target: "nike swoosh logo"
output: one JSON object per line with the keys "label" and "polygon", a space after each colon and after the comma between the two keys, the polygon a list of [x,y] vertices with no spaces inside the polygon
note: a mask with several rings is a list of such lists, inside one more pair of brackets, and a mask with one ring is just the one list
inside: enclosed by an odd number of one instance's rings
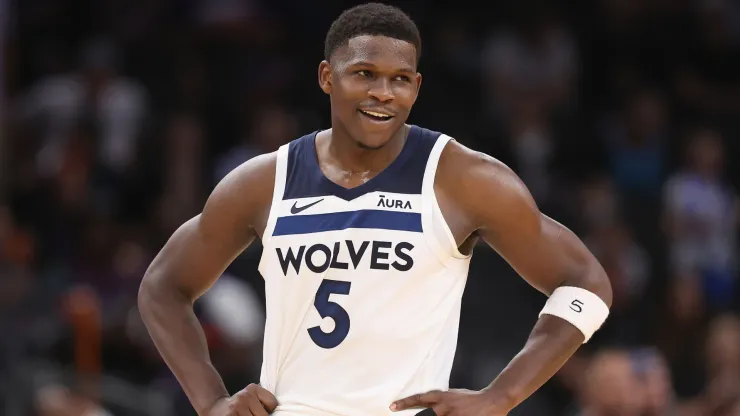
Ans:
{"label": "nike swoosh logo", "polygon": [[317,204],[322,201],[323,201],[323,197],[322,199],[318,200],[307,205],[301,207],[297,207],[297,201],[295,202],[294,203],[290,210],[291,214],[296,214],[301,212]]}

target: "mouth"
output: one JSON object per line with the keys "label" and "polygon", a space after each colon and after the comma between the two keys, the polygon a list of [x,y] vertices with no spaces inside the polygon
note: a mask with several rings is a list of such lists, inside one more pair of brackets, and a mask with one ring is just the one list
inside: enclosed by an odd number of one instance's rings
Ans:
{"label": "mouth", "polygon": [[361,109],[357,111],[369,119],[378,122],[383,122],[390,121],[394,116],[390,114],[375,111],[363,110]]}

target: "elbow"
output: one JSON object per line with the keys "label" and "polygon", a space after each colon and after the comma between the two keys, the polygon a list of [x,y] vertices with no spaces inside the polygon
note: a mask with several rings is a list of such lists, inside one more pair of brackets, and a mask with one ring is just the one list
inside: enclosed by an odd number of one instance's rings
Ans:
{"label": "elbow", "polygon": [[137,305],[142,319],[146,319],[147,315],[151,313],[154,306],[161,304],[166,300],[164,298],[167,294],[167,289],[162,275],[158,269],[150,266],[143,277],[138,289],[137,300]]}
{"label": "elbow", "polygon": [[593,257],[580,268],[580,272],[572,275],[560,285],[567,286],[579,287],[595,294],[611,309],[613,300],[613,294],[611,282],[607,274],[601,264]]}
{"label": "elbow", "polygon": [[146,322],[146,318],[158,312],[154,309],[166,308],[175,305],[189,305],[192,307],[194,300],[183,292],[178,286],[176,282],[169,278],[171,274],[159,267],[150,266],[141,281],[137,296],[137,305],[141,316]]}
{"label": "elbow", "polygon": [[613,292],[611,282],[606,272],[600,263],[595,259],[593,259],[582,279],[582,283],[580,286],[592,292],[601,298],[611,310],[613,299]]}
{"label": "elbow", "polygon": [[151,273],[147,271],[141,281],[138,292],[137,297],[137,303],[138,309],[142,319],[146,320],[147,310],[148,312],[148,307],[152,304],[155,290],[154,287],[155,286],[154,279]]}

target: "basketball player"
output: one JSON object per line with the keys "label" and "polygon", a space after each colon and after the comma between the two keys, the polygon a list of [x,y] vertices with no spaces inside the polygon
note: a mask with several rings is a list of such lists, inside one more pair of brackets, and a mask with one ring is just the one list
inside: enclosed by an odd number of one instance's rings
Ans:
{"label": "basketball player", "polygon": [[[503,416],[545,383],[606,320],[611,302],[611,287],[604,270],[574,234],[539,211],[521,180],[501,162],[462,146],[447,135],[406,123],[422,82],[417,69],[422,45],[416,25],[399,9],[379,4],[365,4],[345,11],[330,27],[325,44],[325,60],[318,65],[318,83],[331,102],[331,129],[310,133],[271,153],[255,157],[234,170],[216,187],[201,213],[178,229],[153,261],[142,282],[139,299],[141,314],[157,347],[200,415],[350,416],[413,415],[430,408],[439,416]],[[549,297],[525,347],[483,391],[449,390],[448,382],[456,347],[461,300],[474,244],[479,238],[489,244],[531,285]],[[207,345],[191,305],[257,236],[264,247],[259,269],[265,281],[267,315],[261,381],[230,397],[209,360]],[[453,103],[440,103],[440,114]]]}

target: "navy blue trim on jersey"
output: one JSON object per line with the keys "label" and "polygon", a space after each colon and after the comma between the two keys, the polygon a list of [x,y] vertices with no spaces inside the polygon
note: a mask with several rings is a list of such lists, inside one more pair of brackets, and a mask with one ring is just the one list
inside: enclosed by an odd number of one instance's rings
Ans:
{"label": "navy blue trim on jersey", "polygon": [[352,228],[365,229],[378,229],[417,232],[422,233],[421,214],[417,213],[377,210],[359,210],[341,212],[307,215],[286,216],[278,218],[272,236],[305,234],[348,229]]}
{"label": "navy blue trim on jersey", "polygon": [[290,199],[314,197],[332,195],[348,201],[368,193],[378,191],[402,194],[420,194],[425,170],[429,155],[440,133],[411,125],[403,149],[392,163],[385,169],[368,181],[354,188],[345,188],[333,182],[324,175],[319,166],[315,142],[318,131],[302,137],[290,143],[287,167],[286,181],[283,199]]}

